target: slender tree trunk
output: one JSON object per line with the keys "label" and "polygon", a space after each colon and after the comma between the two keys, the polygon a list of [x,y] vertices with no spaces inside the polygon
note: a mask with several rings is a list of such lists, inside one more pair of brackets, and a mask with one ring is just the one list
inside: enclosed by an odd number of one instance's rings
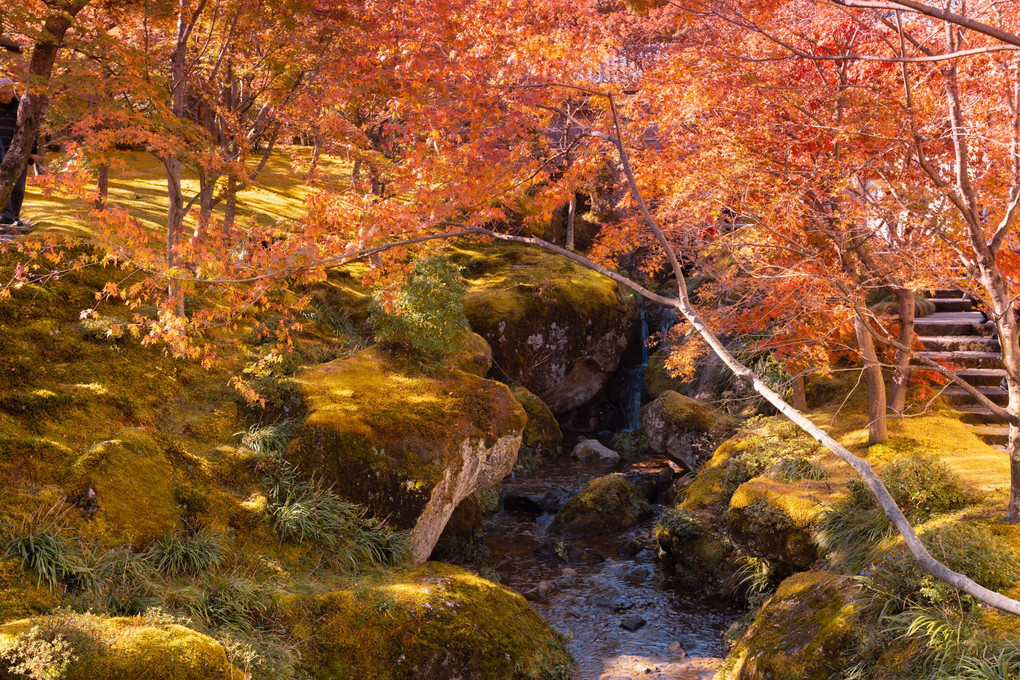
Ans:
{"label": "slender tree trunk", "polygon": [[233,174],[228,176],[226,193],[224,218],[223,225],[224,241],[229,244],[231,241],[231,234],[236,223],[238,183]]}
{"label": "slender tree trunk", "polygon": [[873,445],[883,443],[887,440],[887,407],[886,388],[881,365],[878,359],[874,339],[865,327],[865,322],[860,316],[856,314],[854,324],[857,341],[862,354],[862,358],[869,395],[869,435],[868,444]]}
{"label": "slender tree trunk", "polygon": [[356,188],[360,180],[360,172],[362,161],[360,158],[356,158],[353,164],[351,174],[351,187]]}
{"label": "slender tree trunk", "polygon": [[198,171],[199,177],[199,215],[195,229],[194,236],[197,239],[203,238],[205,235],[212,217],[215,185],[215,181],[211,181],[209,174],[204,168],[199,167]]}
{"label": "slender tree trunk", "polygon": [[575,232],[574,228],[575,224],[576,204],[576,194],[572,194],[567,206],[566,229],[565,247],[569,250],[575,250]]}
{"label": "slender tree trunk", "polygon": [[[166,236],[166,265],[168,270],[174,269],[177,264],[178,248],[182,239],[184,230],[184,203],[181,185],[181,165],[179,160],[175,155],[164,158],[164,163],[168,181],[168,206]],[[183,297],[181,293],[179,282],[171,278],[168,287],[168,295],[176,303],[178,314],[183,315]]]}
{"label": "slender tree trunk", "polygon": [[[895,357],[891,387],[889,393],[889,409],[895,413],[901,414],[905,411],[907,391],[910,375],[910,362],[911,354],[898,348]],[[915,306],[915,300],[913,291],[900,288],[895,291],[898,300],[899,322],[898,342],[907,347],[912,347],[914,332]]]}
{"label": "slender tree trunk", "polygon": [[95,205],[96,210],[104,209],[108,201],[109,183],[109,165],[105,162],[98,165],[97,189],[98,193]]}

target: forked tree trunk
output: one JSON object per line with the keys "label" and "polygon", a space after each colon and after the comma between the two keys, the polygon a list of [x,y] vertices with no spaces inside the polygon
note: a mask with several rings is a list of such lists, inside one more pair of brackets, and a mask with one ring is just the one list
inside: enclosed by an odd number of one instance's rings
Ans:
{"label": "forked tree trunk", "polygon": [[869,397],[869,432],[868,445],[873,445],[883,443],[887,440],[887,407],[886,388],[881,365],[878,359],[874,339],[865,326],[865,322],[859,315],[855,315],[854,327],[857,340],[862,356]]}
{"label": "forked tree trunk", "polygon": [[[893,376],[889,393],[889,407],[892,412],[901,414],[905,411],[907,391],[910,375],[910,364],[911,354],[898,348],[895,355]],[[902,289],[896,289],[896,294],[898,302],[899,322],[898,342],[902,345],[910,348],[913,344],[915,313],[915,300],[913,291]]]}

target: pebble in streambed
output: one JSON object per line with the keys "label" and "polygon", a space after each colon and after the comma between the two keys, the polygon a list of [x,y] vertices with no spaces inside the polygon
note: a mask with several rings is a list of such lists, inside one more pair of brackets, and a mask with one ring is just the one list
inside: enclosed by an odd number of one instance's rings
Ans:
{"label": "pebble in streambed", "polygon": [[[569,637],[569,648],[575,660],[575,677],[579,680],[621,680],[625,678],[708,679],[714,675],[723,655],[722,634],[739,613],[725,603],[680,589],[663,574],[654,553],[654,527],[662,508],[655,505],[652,517],[631,528],[611,534],[565,540],[547,531],[554,513],[539,506],[560,507],[589,481],[607,473],[606,466],[553,461],[526,477],[504,483],[504,497],[529,498],[536,500],[526,511],[501,512],[486,520],[486,544],[504,584],[524,594],[549,623]],[[633,468],[662,470],[665,461],[647,460],[640,463],[622,463],[613,470],[628,473]]]}

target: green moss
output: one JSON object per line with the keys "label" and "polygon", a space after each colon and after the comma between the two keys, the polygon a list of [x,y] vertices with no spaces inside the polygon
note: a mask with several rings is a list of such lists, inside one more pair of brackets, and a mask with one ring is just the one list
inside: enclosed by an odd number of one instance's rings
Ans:
{"label": "green moss", "polygon": [[450,358],[450,364],[455,368],[464,372],[483,377],[488,373],[492,366],[492,350],[485,338],[473,332],[468,332],[463,350]]}
{"label": "green moss", "polygon": [[15,677],[5,672],[4,666],[42,658],[52,671],[57,663],[64,668],[58,677],[67,680],[210,680],[218,678],[243,679],[245,675],[229,663],[220,644],[207,636],[179,625],[155,620],[151,617],[107,618],[86,614],[61,614],[43,618],[17,621],[0,626],[0,678]]}
{"label": "green moss", "polygon": [[292,626],[302,640],[304,669],[315,678],[376,678],[380,680],[446,680],[453,677],[482,680],[492,678],[557,680],[570,678],[570,660],[564,642],[518,594],[461,569],[437,563],[430,563],[410,571],[378,576],[361,581],[357,588],[296,600],[291,608]]}
{"label": "green moss", "polygon": [[450,457],[470,438],[492,446],[500,437],[522,433],[527,417],[506,386],[455,370],[437,369],[425,374],[411,365],[404,365],[375,347],[354,356],[318,366],[302,374],[299,379],[309,414],[300,435],[288,451],[287,458],[303,469],[313,471],[341,495],[364,504],[378,517],[390,516],[397,526],[409,529],[422,510]]}
{"label": "green moss", "polygon": [[853,603],[855,588],[853,581],[820,571],[799,573],[783,581],[776,593],[763,607],[746,633],[731,650],[724,671],[717,676],[724,680],[769,678],[797,680],[827,680],[833,674],[846,667],[851,646],[855,638],[855,607]]}
{"label": "green moss", "polygon": [[60,594],[41,584],[35,574],[29,574],[24,568],[20,559],[13,558],[0,561],[0,621],[8,621],[51,611],[60,604]]}
{"label": "green moss", "polygon": [[673,377],[666,366],[666,361],[669,355],[669,348],[661,348],[650,355],[648,365],[644,377],[644,386],[650,397],[654,400],[667,391],[679,392],[683,386],[683,381]]}
{"label": "green moss", "polygon": [[538,397],[523,387],[517,386],[512,391],[514,398],[520,403],[527,415],[528,421],[524,431],[523,445],[531,456],[555,456],[563,440],[563,436],[558,422],[549,407]]}
{"label": "green moss", "polygon": [[80,457],[74,464],[73,494],[96,509],[94,520],[101,524],[100,532],[110,543],[131,542],[137,546],[142,546],[163,535],[173,531],[177,524],[179,512],[176,499],[174,470],[160,447],[151,436],[136,430],[124,430],[117,438],[96,444]]}
{"label": "green moss", "polygon": [[597,478],[591,481],[556,514],[549,528],[551,532],[569,536],[583,536],[607,532],[632,526],[650,514],[650,507],[637,489],[622,474],[613,474]]}
{"label": "green moss", "polygon": [[673,391],[666,391],[656,400],[663,415],[667,417],[671,427],[679,431],[702,432],[708,432],[716,424],[716,417],[712,409],[697,401]]}
{"label": "green moss", "polygon": [[562,377],[576,370],[586,377],[591,373],[609,373],[615,370],[636,310],[632,296],[614,282],[564,258],[536,248],[489,244],[450,250],[452,259],[463,267],[468,286],[463,308],[473,330],[483,336],[492,347],[495,366],[503,378],[522,384],[543,399],[556,412],[575,406],[576,397],[567,393]]}

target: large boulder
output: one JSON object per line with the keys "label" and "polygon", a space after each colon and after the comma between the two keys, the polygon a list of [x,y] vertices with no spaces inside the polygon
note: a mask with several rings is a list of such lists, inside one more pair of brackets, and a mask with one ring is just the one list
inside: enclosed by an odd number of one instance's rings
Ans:
{"label": "large boulder", "polygon": [[298,379],[309,416],[286,456],[301,469],[313,473],[344,497],[367,506],[376,517],[388,517],[392,526],[411,530],[413,557],[419,562],[427,560],[456,506],[473,493],[493,486],[513,470],[527,417],[505,385],[453,369],[435,368],[425,372],[420,367],[394,359],[378,348],[369,348],[353,356],[317,366],[301,374]]}
{"label": "large boulder", "polygon": [[550,532],[568,537],[581,537],[617,531],[632,526],[648,516],[651,512],[650,506],[638,489],[621,474],[611,474],[592,480],[557,513],[549,528]]}
{"label": "large boulder", "polygon": [[708,452],[708,435],[717,422],[717,417],[711,409],[695,400],[673,391],[665,391],[654,401],[641,408],[641,423],[651,447],[655,451],[669,456],[689,469],[695,469]]}
{"label": "large boulder", "polygon": [[429,563],[412,571],[364,576],[354,588],[298,599],[289,614],[297,619],[290,627],[301,639],[303,670],[313,678],[385,678],[389,680],[485,680],[496,677],[511,680],[556,680],[570,676],[571,661],[563,639],[530,607],[522,596],[465,570],[439,563]]}
{"label": "large boulder", "polygon": [[512,245],[491,245],[453,251],[453,259],[464,267],[469,289],[464,299],[464,311],[474,331],[482,335],[492,347],[495,368],[503,377],[526,387],[558,414],[581,407],[596,398],[618,367],[636,317],[636,304],[631,295],[614,282],[559,256],[534,248]]}
{"label": "large boulder", "polygon": [[91,680],[97,678],[105,680],[213,680],[218,679],[243,680],[248,676],[228,662],[224,649],[216,640],[193,630],[152,616],[107,618],[90,614],[59,613],[51,616],[14,621],[0,626],[0,680],[14,680],[26,677],[11,668],[25,661],[46,674],[32,677],[57,677],[67,680]]}
{"label": "large boulder", "polygon": [[513,395],[525,410],[528,420],[524,433],[523,444],[524,449],[529,455],[548,457],[555,456],[564,438],[558,422],[551,410],[541,399],[522,386],[517,386],[512,389]]}
{"label": "large boulder", "polygon": [[846,667],[855,637],[854,624],[854,595],[857,588],[853,579],[821,571],[799,573],[784,580],[773,597],[765,604],[748,630],[732,649],[720,677],[726,680],[777,680],[781,678],[797,678],[801,680],[828,680],[834,672]]}
{"label": "large boulder", "polygon": [[831,499],[831,493],[826,492],[823,482],[787,484],[780,481],[764,478],[755,478],[740,485],[731,497],[726,519],[730,541],[749,555],[765,559],[776,566],[781,565],[791,570],[803,570],[815,562],[820,555],[812,532],[819,513],[825,509],[824,500]]}

